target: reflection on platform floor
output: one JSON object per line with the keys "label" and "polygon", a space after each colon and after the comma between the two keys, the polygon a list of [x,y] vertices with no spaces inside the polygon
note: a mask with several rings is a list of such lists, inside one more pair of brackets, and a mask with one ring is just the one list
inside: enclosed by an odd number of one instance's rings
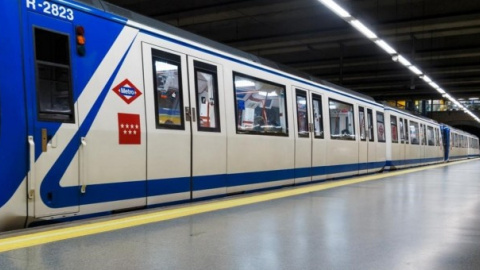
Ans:
{"label": "reflection on platform floor", "polygon": [[475,160],[396,176],[386,179],[371,181],[280,199],[180,218],[162,222],[67,240],[0,253],[0,269],[265,269],[480,269],[480,160]]}

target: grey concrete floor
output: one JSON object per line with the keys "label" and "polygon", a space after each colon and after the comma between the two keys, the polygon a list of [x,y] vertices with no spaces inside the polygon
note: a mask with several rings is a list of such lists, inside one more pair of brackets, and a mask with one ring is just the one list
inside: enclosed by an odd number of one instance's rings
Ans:
{"label": "grey concrete floor", "polygon": [[219,269],[440,269],[480,269],[480,161],[473,161],[404,175],[255,204],[95,235],[0,253],[0,269]]}

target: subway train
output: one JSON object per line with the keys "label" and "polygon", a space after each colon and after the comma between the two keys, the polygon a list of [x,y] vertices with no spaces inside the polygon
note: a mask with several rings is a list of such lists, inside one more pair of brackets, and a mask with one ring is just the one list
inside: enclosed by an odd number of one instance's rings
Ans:
{"label": "subway train", "polygon": [[272,62],[192,34],[99,0],[21,0],[1,2],[0,60],[3,64],[0,83],[0,232],[46,223],[69,220],[221,196],[243,192],[286,186],[479,156],[478,138],[462,131],[376,102],[371,98]]}

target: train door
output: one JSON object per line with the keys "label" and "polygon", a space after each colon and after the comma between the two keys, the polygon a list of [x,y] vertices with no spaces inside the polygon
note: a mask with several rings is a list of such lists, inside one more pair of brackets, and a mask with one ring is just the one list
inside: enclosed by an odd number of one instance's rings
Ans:
{"label": "train door", "polygon": [[189,102],[187,70],[187,58],[185,54],[144,43],[142,45],[146,108],[147,154],[147,205],[165,203],[171,201],[190,200],[191,196],[191,127],[190,123],[191,117]]}
{"label": "train door", "polygon": [[218,64],[188,56],[188,67],[190,96],[191,120],[190,122],[192,134],[192,146],[191,181],[192,199],[209,196],[224,194],[226,193],[227,148],[227,133],[225,123],[225,114],[223,71],[222,66]]}
{"label": "train door", "polygon": [[[72,23],[28,12],[26,38],[26,48],[32,48],[26,52],[25,63],[26,85],[28,100],[30,159],[31,172],[28,180],[29,196],[34,202],[34,207],[29,209],[29,216],[41,217],[78,212],[79,208],[79,182],[80,176],[79,163],[81,158],[77,150],[81,144],[80,139],[77,134],[79,128],[78,121],[78,111],[74,102],[74,85],[72,71],[75,65],[72,48],[75,48],[75,37]],[[69,163],[64,164],[63,160],[69,160]]]}
{"label": "train door", "polygon": [[295,184],[316,180],[320,180],[325,178],[325,145],[323,127],[323,113],[322,98],[320,95],[296,88],[294,88],[296,95],[296,107],[297,131],[295,137]]}

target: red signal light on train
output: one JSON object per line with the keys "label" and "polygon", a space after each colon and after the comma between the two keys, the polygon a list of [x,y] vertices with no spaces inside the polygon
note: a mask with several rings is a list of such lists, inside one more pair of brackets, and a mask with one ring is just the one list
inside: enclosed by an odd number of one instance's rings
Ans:
{"label": "red signal light on train", "polygon": [[86,43],[85,34],[85,30],[83,26],[76,26],[75,30],[76,32],[77,55],[84,56],[86,53],[85,45]]}

